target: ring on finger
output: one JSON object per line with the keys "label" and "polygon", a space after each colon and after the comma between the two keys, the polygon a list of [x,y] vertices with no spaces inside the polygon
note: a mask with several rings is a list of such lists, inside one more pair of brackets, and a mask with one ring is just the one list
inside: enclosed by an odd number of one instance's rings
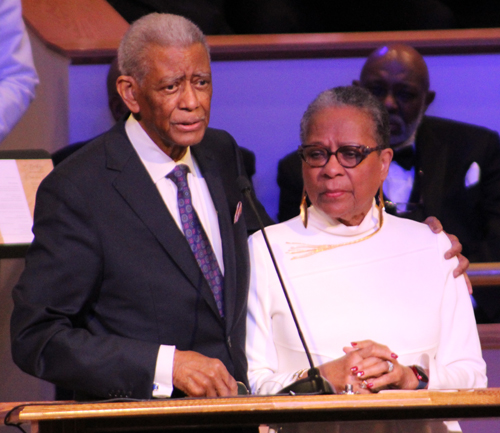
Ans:
{"label": "ring on finger", "polygon": [[387,373],[391,373],[392,372],[394,368],[394,364],[390,361],[386,361],[388,365],[388,369]]}
{"label": "ring on finger", "polygon": [[363,380],[360,386],[360,388],[365,389],[367,389],[367,381],[365,380]]}

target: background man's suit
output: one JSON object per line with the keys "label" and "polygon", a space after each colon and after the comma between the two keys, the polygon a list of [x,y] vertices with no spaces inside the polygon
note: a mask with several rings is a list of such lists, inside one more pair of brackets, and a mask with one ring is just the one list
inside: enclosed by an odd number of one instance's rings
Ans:
{"label": "background man's suit", "polygon": [[[421,191],[423,202],[423,219],[428,216],[436,216],[441,222],[447,232],[457,235],[463,246],[463,253],[472,262],[500,261],[500,141],[498,133],[485,128],[445,119],[425,116],[418,130],[416,139],[417,157],[420,161],[421,179]],[[294,152],[281,159],[278,166],[278,184],[280,188],[280,202],[278,219],[282,221],[298,215],[302,189],[301,158]],[[475,161],[480,167],[480,180],[474,185],[466,187],[465,178],[468,171]]]}
{"label": "background man's suit", "polygon": [[[418,130],[416,144],[417,154],[420,164],[422,186],[421,190],[424,206],[424,217],[435,216],[441,221],[445,230],[458,236],[464,248],[464,255],[472,262],[500,261],[500,140],[497,132],[484,128],[444,119],[432,117],[425,117]],[[480,177],[476,183],[466,186],[466,174],[475,161],[480,168]]]}
{"label": "background man's suit", "polygon": [[[221,319],[211,291],[184,237],[166,207],[157,189],[125,134],[122,121],[55,169],[43,182],[39,189],[35,214],[35,240],[27,256],[27,268],[13,292],[15,304],[11,328],[14,360],[27,372],[66,388],[76,389],[81,397],[105,398],[116,397],[150,398],[159,344],[175,345],[179,350],[193,350],[207,356],[220,359],[235,379],[246,383],[245,328],[248,275],[247,233],[257,229],[250,209],[234,182],[243,170],[238,147],[230,135],[223,131],[208,128],[202,142],[190,148],[205,179],[218,214],[224,260],[225,319]],[[243,215],[234,223],[234,216],[239,201],[243,202]],[[261,206],[261,213],[267,224],[271,221]]]}

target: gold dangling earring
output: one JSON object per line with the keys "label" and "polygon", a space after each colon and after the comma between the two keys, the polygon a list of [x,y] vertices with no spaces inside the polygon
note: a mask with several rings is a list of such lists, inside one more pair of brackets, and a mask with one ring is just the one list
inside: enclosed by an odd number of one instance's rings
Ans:
{"label": "gold dangling earring", "polygon": [[383,210],[385,209],[385,205],[383,193],[383,182],[382,182],[379,189],[379,230],[382,226],[383,222]]}
{"label": "gold dangling earring", "polygon": [[307,228],[308,222],[308,212],[307,197],[307,193],[304,187],[303,192],[302,199],[300,205],[300,217],[304,226],[304,228]]}

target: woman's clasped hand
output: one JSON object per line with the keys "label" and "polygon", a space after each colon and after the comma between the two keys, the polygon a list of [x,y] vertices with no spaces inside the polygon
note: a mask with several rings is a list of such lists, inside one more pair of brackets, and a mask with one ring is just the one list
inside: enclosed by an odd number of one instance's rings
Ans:
{"label": "woman's clasped hand", "polygon": [[377,392],[384,389],[417,389],[418,381],[411,368],[400,364],[397,360],[398,356],[386,346],[370,340],[351,342],[351,346],[344,347],[345,356],[321,365],[319,369],[323,377],[329,380],[337,391],[344,389],[347,384],[353,385],[354,392],[361,393]]}

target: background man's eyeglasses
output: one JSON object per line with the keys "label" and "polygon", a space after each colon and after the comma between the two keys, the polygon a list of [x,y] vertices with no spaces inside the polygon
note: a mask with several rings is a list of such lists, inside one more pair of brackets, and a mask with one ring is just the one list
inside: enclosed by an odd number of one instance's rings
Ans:
{"label": "background man's eyeglasses", "polygon": [[361,145],[347,145],[339,147],[334,153],[325,147],[313,145],[306,145],[304,146],[300,146],[298,152],[302,159],[310,166],[316,168],[324,167],[328,162],[331,156],[334,155],[341,166],[345,168],[353,168],[360,164],[370,153],[383,149],[385,146],[378,146],[373,148]]}

